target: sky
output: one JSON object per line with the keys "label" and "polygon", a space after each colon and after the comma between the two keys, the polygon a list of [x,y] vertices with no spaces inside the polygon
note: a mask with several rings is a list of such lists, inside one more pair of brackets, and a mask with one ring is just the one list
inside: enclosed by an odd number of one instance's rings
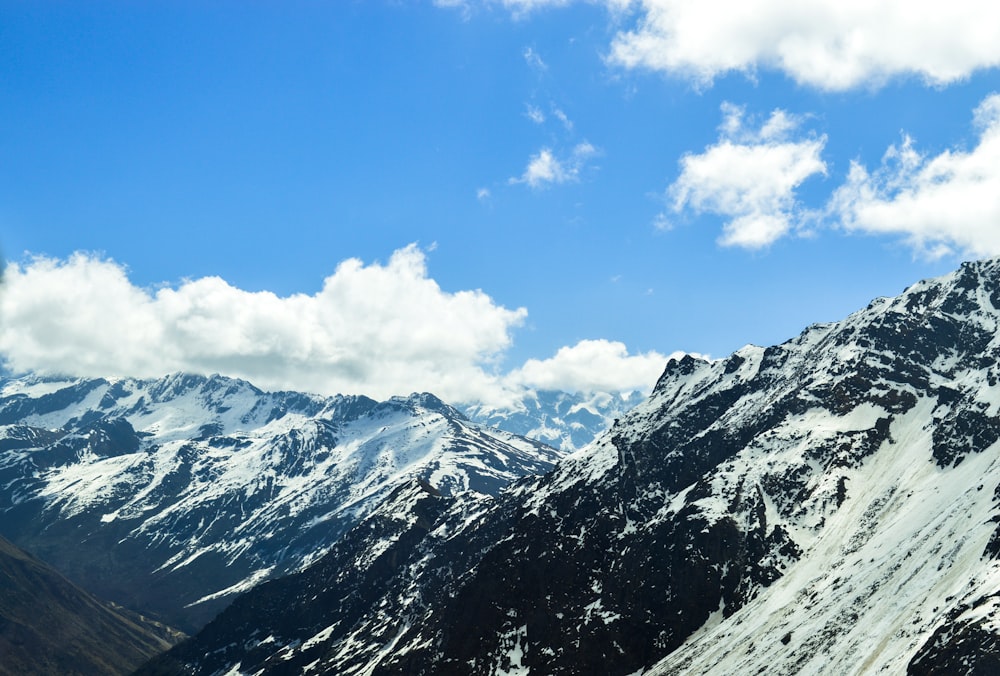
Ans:
{"label": "sky", "polygon": [[780,344],[812,323],[839,320],[877,296],[897,294],[919,279],[946,273],[965,260],[1000,254],[1000,5],[984,0],[921,2],[897,0],[412,0],[245,2],[0,2],[0,249],[6,262],[0,293],[0,358],[9,371],[147,377],[183,370],[245,377],[261,387],[388,396],[428,390],[451,401],[505,401],[527,388],[648,392],[669,357],[682,351],[720,358],[747,344]]}

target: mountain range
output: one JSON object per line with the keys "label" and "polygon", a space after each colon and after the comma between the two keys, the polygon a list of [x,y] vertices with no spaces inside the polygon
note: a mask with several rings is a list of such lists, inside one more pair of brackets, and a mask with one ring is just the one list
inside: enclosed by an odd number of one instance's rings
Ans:
{"label": "mountain range", "polygon": [[689,356],[670,361],[648,400],[627,413],[603,436],[541,475],[527,475],[494,496],[466,492],[443,496],[430,482],[402,481],[313,564],[291,576],[270,580],[241,596],[195,636],[148,664],[140,673],[498,674],[997,673],[1000,663],[1000,273],[1000,260],[966,264],[951,275],[915,284],[897,298],[881,298],[840,322],[813,325],[781,346],[744,348],[724,359],[708,361]]}
{"label": "mountain range", "polygon": [[241,380],[180,374],[154,380],[114,379],[8,378],[0,384],[0,533],[47,562],[89,591],[189,632],[202,626],[238,593],[267,578],[298,570],[317,558],[398,486],[415,478],[430,483],[444,496],[463,491],[492,494],[517,477],[550,469],[561,453],[543,444],[474,422],[430,394],[416,394],[380,402],[361,396],[322,397],[292,392],[266,393]]}

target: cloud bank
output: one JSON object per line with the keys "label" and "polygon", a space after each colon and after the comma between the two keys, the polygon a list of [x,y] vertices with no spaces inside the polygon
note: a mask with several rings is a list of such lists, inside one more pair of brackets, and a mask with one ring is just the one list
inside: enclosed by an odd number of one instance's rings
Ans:
{"label": "cloud bank", "polygon": [[[431,391],[452,402],[480,401],[502,406],[527,386],[536,383],[570,391],[598,384],[612,391],[639,389],[654,382],[667,361],[654,353],[632,357],[620,344],[582,343],[549,360],[533,361],[505,377],[495,367],[512,342],[513,331],[525,321],[527,310],[501,307],[482,291],[445,292],[428,274],[425,253],[413,244],[394,253],[386,264],[344,260],[316,294],[281,297],[269,292],[247,292],[215,276],[152,290],[134,286],[122,264],[79,252],[65,261],[42,257],[8,265],[0,295],[0,355],[10,370],[85,376],[157,377],[170,372],[220,373],[246,379],[266,389],[294,389],[326,394],[341,393],[364,394],[380,399],[413,391]],[[586,363],[570,367],[582,353],[600,356],[591,366],[605,373],[586,376]]]}

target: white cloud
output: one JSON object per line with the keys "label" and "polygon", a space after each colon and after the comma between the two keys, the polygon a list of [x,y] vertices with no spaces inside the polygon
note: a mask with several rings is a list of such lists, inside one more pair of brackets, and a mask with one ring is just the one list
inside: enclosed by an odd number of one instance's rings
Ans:
{"label": "white cloud", "polygon": [[[613,25],[635,16],[635,26],[618,32],[611,43],[609,61],[627,68],[643,68],[670,73],[707,86],[718,76],[737,71],[752,76],[760,69],[775,69],[804,84],[826,90],[840,90],[881,85],[893,77],[916,76],[937,87],[962,80],[978,70],[1000,66],[1000,4],[981,0],[955,0],[945,3],[928,0],[731,0],[588,0],[607,7]],[[518,19],[540,9],[569,6],[573,0],[482,0],[481,5],[502,5]],[[467,8],[470,3],[462,0],[435,0],[437,5]]]}
{"label": "white cloud", "polygon": [[425,253],[411,245],[395,252],[385,266],[352,259],[342,262],[317,294],[280,297],[269,292],[245,292],[216,277],[201,278],[153,291],[136,287],[118,263],[78,253],[65,261],[42,258],[8,266],[0,296],[0,353],[12,369],[90,376],[124,375],[150,377],[176,371],[215,372],[244,377],[266,388],[288,388],[324,393],[361,393],[380,398],[416,390],[429,390],[454,401],[496,397],[502,388],[490,371],[495,359],[511,345],[511,331],[523,322],[527,310],[502,308],[481,291],[445,292],[427,275]]}
{"label": "white cloud", "polygon": [[509,386],[536,389],[593,392],[618,392],[637,391],[648,393],[655,384],[669,358],[683,356],[680,352],[666,356],[654,351],[630,355],[624,343],[601,339],[580,341],[574,346],[560,348],[554,356],[544,360],[530,359],[520,368],[513,371],[505,378]]}
{"label": "white cloud", "polygon": [[482,202],[490,201],[491,196],[491,191],[485,187],[480,187],[476,192],[477,199]]}
{"label": "white cloud", "polygon": [[525,183],[532,188],[543,188],[549,185],[573,182],[579,180],[579,175],[589,159],[598,154],[598,149],[588,142],[585,141],[576,145],[568,156],[561,158],[557,157],[550,148],[543,148],[536,154],[531,157],[525,170],[521,176],[509,179],[510,184]]}
{"label": "white cloud", "polygon": [[631,355],[621,342],[586,339],[543,360],[532,359],[504,376],[496,373],[496,364],[512,343],[512,331],[524,321],[527,310],[502,308],[482,291],[445,292],[427,274],[425,252],[413,245],[396,251],[385,265],[352,259],[341,262],[316,294],[280,297],[272,293],[243,291],[214,276],[152,290],[138,287],[129,280],[127,268],[113,261],[78,252],[66,260],[43,258],[8,265],[0,293],[0,355],[12,370],[87,376],[157,377],[170,372],[217,373],[244,378],[264,388],[364,394],[378,398],[427,390],[453,402],[474,402],[504,407],[532,388],[595,392],[649,391],[670,358],[654,351]]}
{"label": "white cloud", "polygon": [[574,126],[572,120],[569,119],[565,112],[558,108],[553,108],[553,115],[563,124],[564,128],[568,131],[572,131]]}
{"label": "white cloud", "polygon": [[[798,207],[795,197],[796,190],[806,179],[818,174],[826,175],[826,165],[820,157],[826,141],[825,137],[791,140],[790,135],[802,121],[778,109],[757,129],[746,127],[744,109],[727,103],[722,105],[723,117],[719,141],[699,154],[689,154],[680,159],[681,175],[667,190],[674,211],[678,213],[688,209],[698,213],[713,213],[727,218],[720,244],[761,249],[804,224],[804,215]],[[659,216],[654,223],[663,230],[669,222]]]}
{"label": "white cloud", "polygon": [[526,63],[531,67],[537,70],[542,71],[546,70],[548,66],[542,59],[540,55],[531,47],[527,47],[523,52],[523,57]]}
{"label": "white cloud", "polygon": [[912,139],[906,137],[900,146],[889,147],[878,170],[870,172],[857,161],[852,164],[846,183],[835,192],[830,204],[830,211],[839,217],[845,229],[854,232],[903,235],[915,249],[926,255],[935,256],[951,253],[975,256],[1000,255],[1000,95],[994,94],[985,99],[975,110],[975,120],[980,134],[977,145],[969,151],[947,150],[934,157],[927,157],[916,150]]}
{"label": "white cloud", "polygon": [[666,213],[660,212],[653,218],[653,226],[656,230],[663,231],[668,231],[674,229],[674,224],[667,215]]}
{"label": "white cloud", "polygon": [[860,86],[879,85],[894,76],[916,75],[937,86],[968,77],[974,70],[1000,66],[1000,4],[975,0],[955,0],[944,3],[928,0],[742,0],[641,0],[642,15],[635,29],[618,33],[613,42],[610,59],[628,68],[641,67],[675,74],[709,84],[716,76],[737,70],[750,74],[760,68],[775,68],[801,83],[827,90],[843,90]]}
{"label": "white cloud", "polygon": [[[506,9],[510,11],[515,17],[521,17],[537,10],[548,8],[553,8],[564,7],[573,4],[574,0],[500,0],[500,4]],[[496,0],[489,0],[495,3]]]}
{"label": "white cloud", "polygon": [[531,105],[527,105],[525,115],[527,118],[536,124],[542,124],[545,122],[546,118],[543,112],[535,106]]}
{"label": "white cloud", "polygon": [[[580,0],[482,0],[483,4],[499,4],[509,11],[516,17],[520,17],[537,10],[564,7],[574,4],[579,4]],[[613,14],[620,14],[627,10],[637,0],[584,0],[589,4],[605,5]],[[448,3],[465,4],[466,0],[436,0],[436,4],[443,6],[453,6]]]}

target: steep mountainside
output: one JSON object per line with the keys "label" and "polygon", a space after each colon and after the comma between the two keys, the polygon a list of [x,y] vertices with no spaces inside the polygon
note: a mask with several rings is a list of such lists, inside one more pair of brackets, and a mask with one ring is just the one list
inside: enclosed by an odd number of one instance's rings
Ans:
{"label": "steep mountainside", "polygon": [[125,606],[154,613],[182,629],[197,628],[213,616],[235,593],[273,575],[290,572],[315,559],[399,484],[420,476],[445,493],[468,489],[492,494],[516,477],[549,469],[559,453],[541,444],[470,422],[456,410],[427,393],[379,403],[364,397],[319,397],[295,393],[265,393],[240,380],[179,375],[157,380],[59,380],[24,378],[0,383],[0,533],[44,558],[84,587]]}
{"label": "steep mountainside", "polygon": [[1000,652],[1000,371],[1000,260],[969,264],[941,279],[918,283],[896,299],[879,299],[842,322],[812,326],[792,341],[767,349],[749,346],[715,363],[687,357],[669,363],[649,400],[628,414],[596,443],[560,462],[549,475],[522,479],[498,497],[448,499],[412,489],[357,526],[323,559],[296,577],[268,584],[247,594],[197,636],[151,664],[144,673],[216,673],[460,674],[699,673],[952,673],[994,673]]}
{"label": "steep mountainside", "polygon": [[544,390],[528,392],[522,399],[507,407],[498,407],[481,404],[463,405],[461,409],[471,420],[540,441],[566,452],[577,450],[589,443],[606,430],[619,418],[644,399],[637,393],[624,394],[616,393],[571,393],[559,391]]}
{"label": "steep mountainside", "polygon": [[127,674],[153,656],[167,649],[181,637],[101,602],[68,581],[54,570],[0,537],[0,674],[14,676],[52,675],[59,676]]}

